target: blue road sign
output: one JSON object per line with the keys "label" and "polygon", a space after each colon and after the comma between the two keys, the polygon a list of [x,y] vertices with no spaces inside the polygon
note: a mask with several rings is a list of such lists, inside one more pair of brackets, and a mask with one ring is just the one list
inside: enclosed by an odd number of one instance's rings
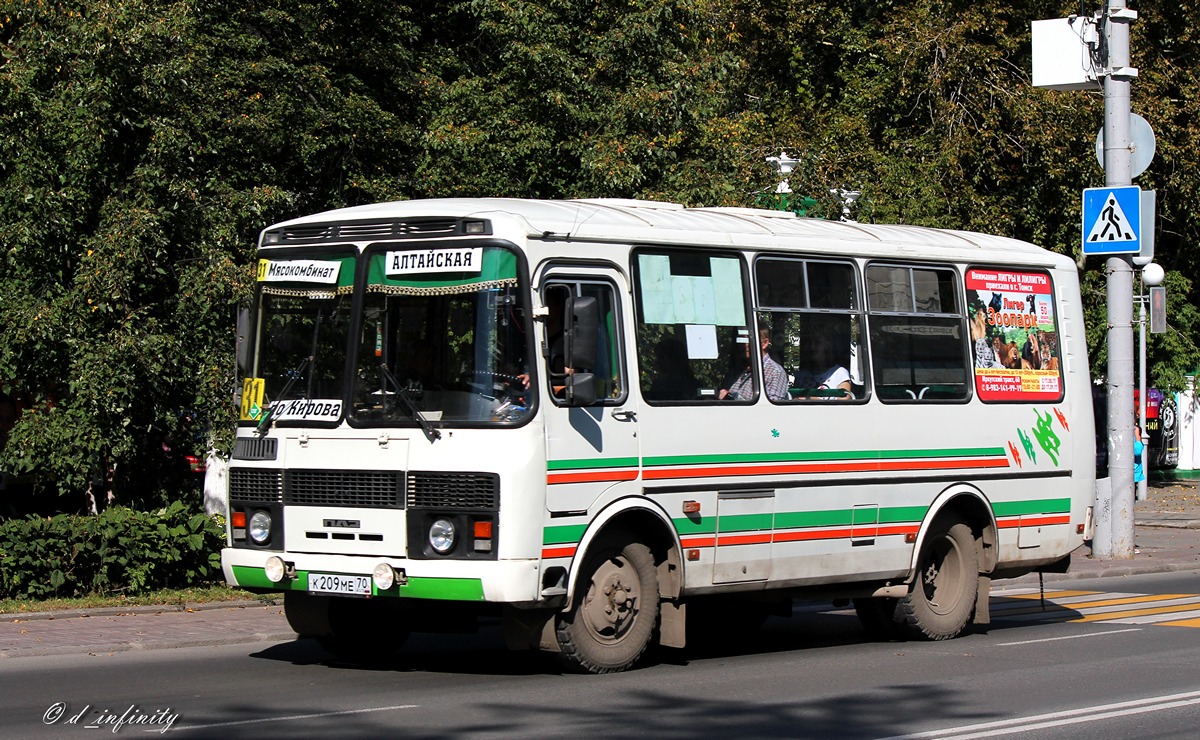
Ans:
{"label": "blue road sign", "polygon": [[1082,195],[1082,220],[1083,254],[1088,255],[1133,254],[1141,252],[1141,190],[1136,186],[1085,188]]}

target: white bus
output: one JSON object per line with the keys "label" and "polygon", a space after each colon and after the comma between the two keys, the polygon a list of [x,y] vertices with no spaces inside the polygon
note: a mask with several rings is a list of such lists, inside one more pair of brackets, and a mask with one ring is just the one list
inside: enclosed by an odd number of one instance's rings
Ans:
{"label": "white bus", "polygon": [[377,204],[322,213],[270,226],[259,237],[258,288],[243,354],[242,415],[230,466],[228,541],[221,560],[229,584],[283,593],[290,625],[340,655],[369,656],[394,652],[410,631],[466,629],[483,615],[500,616],[510,646],[556,651],[570,670],[607,673],[632,667],[652,643],[683,647],[688,616],[731,630],[795,599],[851,600],[868,629],[929,639],[955,638],[972,622],[986,624],[990,580],[1064,567],[1089,532],[1095,479],[1092,399],[1076,268],[1073,260],[1021,241],[975,233],[806,219],[783,212],[617,200],[446,199]]}

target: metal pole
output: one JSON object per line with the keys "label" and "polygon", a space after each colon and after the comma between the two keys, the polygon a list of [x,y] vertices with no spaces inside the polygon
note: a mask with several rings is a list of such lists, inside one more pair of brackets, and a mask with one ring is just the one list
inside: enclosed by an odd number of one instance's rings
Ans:
{"label": "metal pole", "polygon": [[[1146,299],[1145,290],[1140,286],[1137,298],[1139,310],[1139,364],[1138,368],[1139,386],[1138,416],[1143,446],[1142,459],[1143,480],[1136,482],[1135,500],[1142,501],[1147,498],[1148,460],[1147,395]],[[1138,461],[1135,457],[1134,464]]]}
{"label": "metal pole", "polygon": [[[1133,409],[1132,260],[1129,255],[1109,256],[1106,266],[1107,277],[1108,363],[1107,369],[1108,457],[1112,507],[1106,513],[1111,519],[1111,542],[1093,542],[1093,554],[1100,559],[1128,559],[1133,557]],[[1105,130],[1104,145],[1106,186],[1126,186],[1131,184],[1130,118],[1130,75],[1125,73],[1129,65],[1129,25],[1132,19],[1126,9],[1124,0],[1110,0],[1105,24],[1109,49],[1104,86],[1105,104]]]}

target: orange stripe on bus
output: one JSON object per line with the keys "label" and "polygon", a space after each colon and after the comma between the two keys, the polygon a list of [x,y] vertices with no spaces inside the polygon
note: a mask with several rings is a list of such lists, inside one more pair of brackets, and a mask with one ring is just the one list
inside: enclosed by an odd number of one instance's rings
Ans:
{"label": "orange stripe on bus", "polygon": [[770,543],[772,539],[772,532],[735,535],[722,535],[718,534],[717,541],[718,546],[736,545],[757,544]]}
{"label": "orange stripe on bus", "polygon": [[825,539],[833,539],[846,538],[850,537],[851,530],[847,529],[840,529],[836,530],[816,530],[785,532],[776,533],[773,541],[780,542],[803,541]]}
{"label": "orange stripe on bus", "polygon": [[578,473],[552,473],[547,475],[547,483],[551,485],[556,484],[590,482],[623,481],[637,480],[638,476],[638,470],[625,470],[623,471],[601,471]]}
{"label": "orange stripe on bus", "polygon": [[997,528],[1014,528],[1036,526],[1043,526],[1061,524],[1070,524],[1070,515],[1049,515],[1035,518],[1026,517],[1022,519],[1017,518],[997,520]]}
{"label": "orange stripe on bus", "polygon": [[705,547],[713,547],[716,545],[716,541],[715,537],[694,537],[690,538],[681,538],[680,542],[681,546],[686,548]]}
{"label": "orange stripe on bus", "polygon": [[573,545],[572,546],[549,548],[543,548],[541,555],[542,558],[548,558],[571,557],[577,552],[577,546]]}

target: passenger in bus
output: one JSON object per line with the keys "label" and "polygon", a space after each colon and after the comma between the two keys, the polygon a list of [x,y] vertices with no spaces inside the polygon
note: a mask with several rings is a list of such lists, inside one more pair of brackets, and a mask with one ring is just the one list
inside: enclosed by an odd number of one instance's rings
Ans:
{"label": "passenger in bus", "polygon": [[839,339],[843,334],[833,323],[812,324],[805,336],[805,345],[808,351],[807,366],[796,373],[795,384],[798,388],[806,390],[808,397],[838,400],[849,400],[854,398],[851,377],[848,369],[837,355],[836,346],[849,347],[848,339]]}
{"label": "passenger in bus", "polygon": [[[788,376],[781,366],[770,356],[768,351],[771,345],[769,331],[761,327],[758,332],[763,366],[763,374],[766,396],[773,401],[787,400]],[[720,390],[717,398],[733,400],[749,400],[753,398],[753,386],[750,354],[750,344],[747,340],[744,346],[744,364],[740,371],[728,386]]]}
{"label": "passenger in bus", "polygon": [[665,401],[695,400],[699,393],[699,384],[692,371],[683,341],[673,336],[667,336],[660,340],[655,347],[653,368],[656,374],[645,394],[648,400]]}

